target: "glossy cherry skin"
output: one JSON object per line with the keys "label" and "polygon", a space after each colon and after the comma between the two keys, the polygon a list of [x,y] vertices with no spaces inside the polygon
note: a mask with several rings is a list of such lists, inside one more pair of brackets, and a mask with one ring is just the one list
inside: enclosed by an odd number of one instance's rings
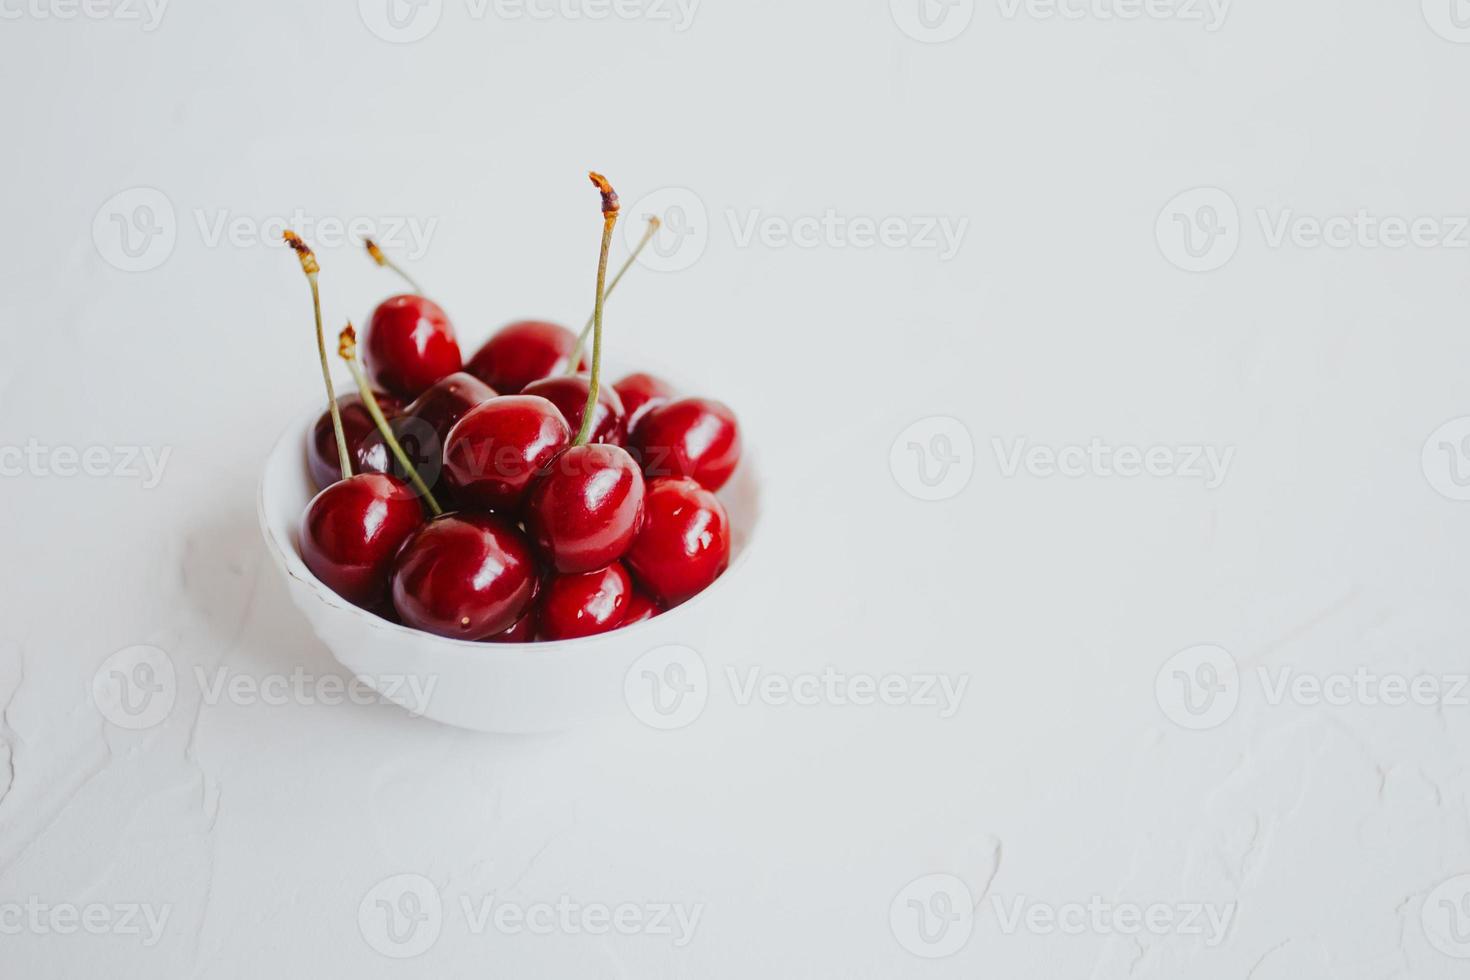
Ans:
{"label": "glossy cherry skin", "polygon": [[[590,379],[587,374],[562,375],[533,382],[523,390],[523,394],[541,396],[552,402],[565,418],[574,436],[580,432],[590,388]],[[621,446],[626,443],[626,430],[624,406],[617,392],[610,386],[603,384],[599,386],[597,405],[594,411],[593,426],[589,441]]]}
{"label": "glossy cherry skin", "polygon": [[507,630],[489,637],[485,642],[498,643],[529,643],[535,641],[537,630],[537,618],[534,606],[530,609]]}
{"label": "glossy cherry skin", "polygon": [[[443,450],[447,436],[454,424],[474,407],[496,397],[494,390],[466,372],[456,372],[438,380],[390,422],[393,433],[427,485],[432,489],[437,485],[443,464]],[[405,477],[397,460],[387,456],[388,451],[380,435],[374,433],[368,441],[383,458],[384,466],[391,462],[395,476]]]}
{"label": "glossy cherry skin", "polygon": [[648,621],[661,614],[663,610],[655,601],[640,590],[635,588],[634,592],[629,600],[625,617],[622,626],[630,626],[636,623]]}
{"label": "glossy cherry skin", "polygon": [[654,408],[640,421],[635,437],[630,446],[642,464],[647,477],[691,477],[709,490],[716,491],[725,485],[738,464],[741,453],[741,440],[738,425],[733,412],[720,402],[705,399],[685,398]]}
{"label": "glossy cherry skin", "polygon": [[546,399],[534,396],[515,395],[496,397],[470,410],[450,431],[444,449],[444,475],[462,504],[510,513],[518,510],[534,480],[556,456],[569,446],[573,434],[559,411]]}
{"label": "glossy cherry skin", "polygon": [[646,494],[644,520],[624,561],[651,597],[669,606],[677,605],[705,589],[718,578],[729,565],[731,550],[730,522],[723,506],[713,494],[691,479],[659,479],[649,483]]}
{"label": "glossy cherry skin", "polygon": [[642,519],[645,494],[644,478],[635,460],[621,447],[590,443],[569,449],[554,460],[547,473],[533,485],[525,508],[527,531],[537,543],[544,558],[558,573],[588,573],[622,557],[630,547]]}
{"label": "glossy cherry skin", "polygon": [[437,381],[460,370],[463,365],[461,353],[453,327],[444,311],[433,301],[419,295],[405,294],[389,298],[377,307],[368,323],[363,342],[363,358],[368,375],[375,385],[406,399],[416,397]]}
{"label": "glossy cherry skin", "polygon": [[479,641],[496,635],[514,626],[535,601],[538,580],[535,559],[528,541],[514,525],[492,515],[458,513],[441,516],[424,525],[403,546],[392,566],[392,602],[404,624],[437,635]]}
{"label": "glossy cherry skin", "polygon": [[424,524],[424,514],[410,486],[387,474],[359,474],[329,485],[310,502],[301,521],[300,542],[303,560],[312,573],[338,595],[363,608],[374,608],[386,599],[394,557],[402,545]]}
{"label": "glossy cherry skin", "polygon": [[507,325],[492,336],[469,361],[466,369],[502,394],[518,394],[531,382],[566,372],[577,337],[570,330],[557,324],[540,321],[521,321]]}
{"label": "glossy cherry skin", "polygon": [[440,439],[446,438],[453,425],[473,408],[497,396],[495,390],[467,372],[457,371],[437,381],[401,412],[403,416],[415,418],[427,424]]}
{"label": "glossy cherry skin", "polygon": [[563,640],[589,636],[610,631],[623,625],[634,590],[631,578],[621,563],[614,563],[602,569],[582,574],[552,576],[545,585],[537,607],[540,635],[546,640]]}
{"label": "glossy cherry skin", "polygon": [[[355,393],[340,396],[337,401],[354,473],[389,472],[389,452],[377,433],[376,427],[360,396]],[[330,410],[324,410],[314,426],[307,443],[308,470],[314,485],[319,489],[341,480],[340,462]],[[383,393],[375,393],[385,418],[392,420],[401,412],[401,403],[394,397]]]}
{"label": "glossy cherry skin", "polygon": [[645,373],[633,373],[616,382],[613,386],[622,400],[625,412],[625,428],[630,437],[639,423],[648,412],[672,400],[676,394],[673,387],[655,376]]}

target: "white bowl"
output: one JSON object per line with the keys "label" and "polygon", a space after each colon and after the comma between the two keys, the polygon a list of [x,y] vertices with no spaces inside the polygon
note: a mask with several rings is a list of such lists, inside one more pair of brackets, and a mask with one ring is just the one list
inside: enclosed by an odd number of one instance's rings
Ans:
{"label": "white bowl", "polygon": [[705,636],[718,636],[721,622],[739,614],[724,599],[732,593],[728,585],[743,567],[760,515],[757,469],[747,451],[730,483],[719,493],[732,523],[732,559],[728,571],[705,592],[651,620],[601,635],[576,640],[522,644],[493,644],[443,638],[389,622],[345,601],[317,579],[301,560],[298,537],[301,516],[315,492],[306,469],[305,439],[323,408],[319,403],[283,433],[266,460],[258,493],[258,515],[265,541],[294,602],[336,659],[381,695],[413,712],[453,726],[487,732],[518,734],[563,731],[630,709],[624,698],[624,679],[632,664],[644,654],[670,645],[699,648]]}

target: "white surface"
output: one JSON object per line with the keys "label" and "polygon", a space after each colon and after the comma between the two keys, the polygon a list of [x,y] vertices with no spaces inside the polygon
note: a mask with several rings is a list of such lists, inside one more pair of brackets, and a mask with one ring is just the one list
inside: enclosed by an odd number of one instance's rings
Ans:
{"label": "white surface", "polygon": [[[1464,949],[1424,931],[1449,919],[1470,862],[1470,726],[1465,705],[1270,704],[1257,672],[1464,673],[1469,509],[1431,432],[1470,413],[1470,280],[1464,260],[1467,47],[1445,4],[1238,3],[1215,31],[1196,21],[1056,17],[1009,0],[952,7],[964,32],[936,45],[910,9],[874,3],[706,2],[685,31],[655,20],[510,17],[445,0],[438,30],[399,45],[372,35],[352,3],[171,4],[154,31],[132,21],[39,19],[70,7],[4,4],[0,379],[3,528],[0,787],[0,972],[9,977],[938,977],[1445,978],[1465,975]],[[700,651],[713,676],[702,715],[663,733],[630,716],[605,730],[551,738],[486,738],[411,718],[397,708],[248,697],[251,684],[341,674],[267,567],[251,509],[258,468],[271,440],[317,383],[306,288],[290,255],[244,235],[278,215],[436,221],[415,270],[454,316],[467,349],[517,315],[580,321],[590,300],[598,223],[587,167],[608,172],[629,204],[662,193],[701,232],[624,282],[607,325],[673,364],[699,362],[714,394],[737,407],[769,473],[766,535],[723,636]],[[830,666],[865,676],[939,674],[969,678],[961,708],[738,703],[724,668],[794,675]],[[480,933],[460,910],[489,896],[513,904],[701,904],[695,937]],[[1204,446],[1235,450],[1225,478],[1004,475],[1019,438],[1044,446]],[[1061,911],[1094,898],[1111,903],[1239,903],[1226,936],[1003,931],[1017,899]],[[780,225],[831,211],[847,219],[899,217],[898,240],[933,216],[970,222],[953,256],[933,248],[780,244]],[[1432,216],[1462,247],[1272,244],[1282,213],[1321,219]],[[921,502],[889,470],[898,434],[932,416],[912,436],[969,436],[974,477],[948,500]],[[98,712],[91,693],[141,644],[178,693],[153,726],[131,731]],[[48,476],[10,451],[33,440],[44,462],[60,447],[139,446],[171,451],[162,479]],[[45,933],[10,913],[30,900],[49,909],[140,904],[170,911],[161,937]],[[1181,664],[1223,663],[1227,716],[1196,732],[1165,715],[1176,653],[1212,644],[1229,653],[1203,650]],[[364,316],[393,283],[350,246],[321,248],[329,322]],[[377,905],[414,889],[440,924],[393,946]],[[111,220],[142,205],[170,232],[129,258]],[[1228,233],[1190,257],[1173,219],[1209,203]],[[907,903],[960,899],[950,931],[926,946]],[[237,697],[202,695],[196,673],[244,678]],[[746,241],[753,214],[778,226]]]}

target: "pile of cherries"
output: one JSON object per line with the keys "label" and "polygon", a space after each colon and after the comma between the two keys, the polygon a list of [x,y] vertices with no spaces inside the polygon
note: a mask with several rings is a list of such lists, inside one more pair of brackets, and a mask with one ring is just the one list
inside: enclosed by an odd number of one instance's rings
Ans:
{"label": "pile of cherries", "polygon": [[[594,312],[581,337],[554,323],[524,320],[502,328],[464,365],[453,327],[444,311],[370,241],[366,244],[375,261],[401,274],[415,290],[379,304],[366,330],[361,366],[351,323],[339,336],[339,352],[357,381],[358,393],[335,397],[322,328],[316,258],[297,235],[286,232],[312,287],[319,352],[330,405],[308,436],[309,473],[320,490],[304,512],[300,533],[301,554],[312,572],[344,599],[393,621],[442,636],[497,643],[568,639],[602,633],[651,618],[704,590],[727,569],[731,548],[731,522],[716,495],[740,462],[740,433],[732,411],[714,400],[678,397],[669,385],[650,374],[632,374],[610,386],[601,383],[602,323],[608,255],[619,202],[606,180],[594,172],[604,216]],[[580,351],[590,331],[593,340],[590,370]]]}

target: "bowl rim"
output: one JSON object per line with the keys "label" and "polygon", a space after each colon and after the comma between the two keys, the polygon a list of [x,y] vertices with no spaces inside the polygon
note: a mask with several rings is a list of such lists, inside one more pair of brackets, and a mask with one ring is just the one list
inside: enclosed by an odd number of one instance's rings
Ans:
{"label": "bowl rim", "polygon": [[669,626],[669,617],[684,614],[703,603],[747,563],[761,520],[759,465],[748,445],[743,447],[736,473],[754,482],[756,493],[753,522],[746,532],[744,543],[720,577],[702,592],[649,620],[591,636],[562,640],[505,643],[445,637],[389,621],[344,599],[319,580],[305,564],[294,543],[278,536],[266,495],[268,479],[286,456],[298,457],[301,478],[310,487],[310,477],[306,467],[304,439],[323,409],[318,403],[286,426],[267,453],[257,482],[256,497],[257,522],[273,560],[288,576],[306,586],[320,603],[361,618],[365,624],[389,635],[401,635],[420,644],[429,640],[445,652],[485,659],[486,655],[513,658],[523,654],[566,655],[589,652],[612,641],[628,640]]}

